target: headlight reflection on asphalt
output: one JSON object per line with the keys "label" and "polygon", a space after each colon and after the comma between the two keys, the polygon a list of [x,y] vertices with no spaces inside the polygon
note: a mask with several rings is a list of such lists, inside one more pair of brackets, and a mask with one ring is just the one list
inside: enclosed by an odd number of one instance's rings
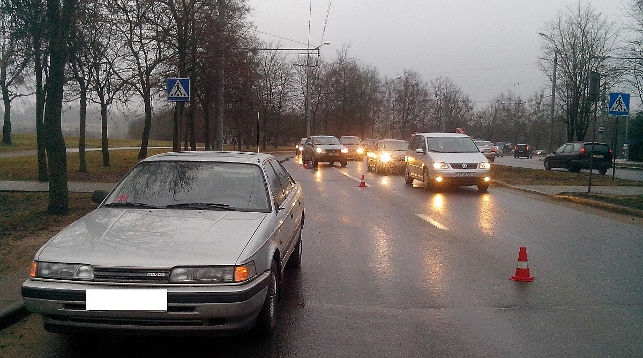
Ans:
{"label": "headlight reflection on asphalt", "polygon": [[492,236],[494,235],[494,229],[496,221],[494,213],[497,211],[493,202],[491,195],[487,193],[480,196],[479,211],[479,216],[478,221],[480,229],[486,234]]}

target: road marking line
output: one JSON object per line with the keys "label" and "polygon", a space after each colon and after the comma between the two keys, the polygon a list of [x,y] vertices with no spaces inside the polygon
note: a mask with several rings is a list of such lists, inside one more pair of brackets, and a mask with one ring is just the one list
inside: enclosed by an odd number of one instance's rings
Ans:
{"label": "road marking line", "polygon": [[[359,183],[361,182],[361,178],[357,178],[352,176],[348,174],[343,171],[339,170],[339,168],[335,168],[338,170],[345,176],[349,178],[354,180]],[[371,187],[371,185],[370,185],[365,182],[365,186],[367,187]]]}
{"label": "road marking line", "polygon": [[423,220],[426,221],[432,225],[439,229],[448,231],[450,229],[449,228],[436,221],[432,219],[428,216],[423,214],[416,214],[416,216],[417,216]]}

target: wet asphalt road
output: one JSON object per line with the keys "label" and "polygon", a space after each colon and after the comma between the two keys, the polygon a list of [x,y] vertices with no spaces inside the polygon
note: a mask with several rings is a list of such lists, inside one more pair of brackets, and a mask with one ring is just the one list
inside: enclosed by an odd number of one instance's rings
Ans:
{"label": "wet asphalt road", "polygon": [[[417,185],[408,187],[401,176],[367,173],[362,162],[350,162],[347,168],[321,166],[318,170],[303,169],[293,158],[283,164],[304,187],[307,219],[304,231],[303,268],[285,278],[279,330],[270,340],[247,335],[218,338],[174,338],[105,336],[72,338],[44,332],[36,315],[0,332],[0,357],[110,357],[117,356],[162,357],[188,356],[229,357],[532,357],[643,356],[643,295],[641,274],[643,225],[638,221],[585,210],[504,188],[493,187],[484,195],[469,187],[430,194]],[[531,274],[537,279],[529,284],[509,280],[515,271],[519,246],[527,246]],[[366,189],[358,186],[364,173]]]}

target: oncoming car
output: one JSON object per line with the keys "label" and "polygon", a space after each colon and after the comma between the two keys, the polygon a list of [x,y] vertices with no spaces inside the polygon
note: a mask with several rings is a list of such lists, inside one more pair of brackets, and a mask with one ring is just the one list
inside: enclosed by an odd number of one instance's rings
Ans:
{"label": "oncoming car", "polygon": [[357,160],[361,160],[365,154],[365,150],[360,138],[356,136],[341,136],[339,139],[340,143],[348,150],[347,155],[347,159]]}
{"label": "oncoming car", "polygon": [[319,162],[328,162],[330,166],[333,166],[335,162],[340,162],[341,167],[346,167],[348,159],[348,149],[342,145],[337,137],[324,135],[310,136],[306,141],[302,153],[302,162],[305,163],[309,162],[316,168]]}
{"label": "oncoming car", "polygon": [[110,192],[94,192],[94,199],[101,202],[98,208],[61,231],[41,247],[35,255],[28,279],[22,284],[22,294],[27,310],[42,315],[45,329],[53,332],[74,333],[107,330],[125,333],[172,332],[236,332],[254,328],[267,335],[275,328],[282,277],[287,266],[298,267],[301,262],[304,201],[301,187],[272,155],[236,152],[188,152],[160,154],[143,160]]}
{"label": "oncoming car", "polygon": [[408,142],[403,140],[391,139],[382,139],[377,142],[371,151],[368,152],[366,165],[368,171],[373,170],[378,173],[385,173],[402,172],[404,169],[404,161]]}
{"label": "oncoming car", "polygon": [[480,192],[486,192],[490,183],[490,164],[488,159],[481,153],[470,137],[464,134],[452,133],[417,133],[410,138],[405,163],[405,183],[410,185],[416,180],[422,181],[426,190],[436,189],[447,185],[460,186],[476,185]]}

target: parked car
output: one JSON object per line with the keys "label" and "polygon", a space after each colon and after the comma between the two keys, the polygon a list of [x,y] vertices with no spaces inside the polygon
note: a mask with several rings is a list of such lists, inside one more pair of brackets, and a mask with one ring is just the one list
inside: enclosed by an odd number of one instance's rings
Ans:
{"label": "parked car", "polygon": [[365,154],[365,151],[360,138],[356,136],[342,136],[338,139],[342,145],[348,149],[347,158],[349,159],[358,160],[362,160]]}
{"label": "parked car", "polygon": [[497,152],[496,154],[497,149],[493,144],[492,142],[484,140],[474,140],[475,145],[477,146],[479,150],[490,162],[494,162]]}
{"label": "parked car", "polygon": [[302,154],[302,159],[304,163],[311,162],[313,167],[318,167],[318,162],[327,162],[332,166],[336,162],[340,162],[341,167],[346,167],[348,158],[348,149],[342,145],[337,137],[324,135],[307,137]]}
{"label": "parked car", "polygon": [[378,141],[373,149],[368,153],[367,160],[367,170],[369,171],[373,170],[377,173],[389,173],[404,172],[405,156],[408,145],[408,141],[393,139],[383,139]]}
{"label": "parked car", "polygon": [[528,158],[532,158],[531,147],[527,144],[516,144],[513,150],[513,154],[514,158],[523,158],[521,157]]}
{"label": "parked car", "polygon": [[299,142],[295,145],[296,149],[296,155],[301,155],[301,153],[303,150],[305,142],[307,138],[301,138],[300,142]]}
{"label": "parked car", "polygon": [[567,169],[571,172],[578,172],[582,169],[590,170],[590,159],[592,168],[598,170],[600,174],[606,174],[607,170],[612,167],[612,151],[606,143],[590,142],[577,141],[563,144],[553,153],[547,155],[544,159],[544,167],[547,171],[553,168],[563,168]]}
{"label": "parked car", "polygon": [[486,192],[491,181],[490,172],[491,163],[478,149],[470,137],[464,134],[452,133],[417,133],[410,138],[405,161],[405,183],[410,185],[416,180],[422,181],[426,190],[451,185],[463,186],[476,185],[480,192]]}
{"label": "parked car", "polygon": [[31,265],[30,276],[22,285],[22,294],[27,310],[42,315],[45,328],[50,331],[70,333],[104,329],[121,333],[239,331],[254,328],[268,334],[275,328],[282,278],[286,267],[300,266],[302,250],[302,230],[305,215],[302,188],[273,156],[266,154],[234,152],[203,152],[161,154],[142,160],[110,193],[99,191],[92,196],[100,205],[93,211],[58,233],[38,250]]}

